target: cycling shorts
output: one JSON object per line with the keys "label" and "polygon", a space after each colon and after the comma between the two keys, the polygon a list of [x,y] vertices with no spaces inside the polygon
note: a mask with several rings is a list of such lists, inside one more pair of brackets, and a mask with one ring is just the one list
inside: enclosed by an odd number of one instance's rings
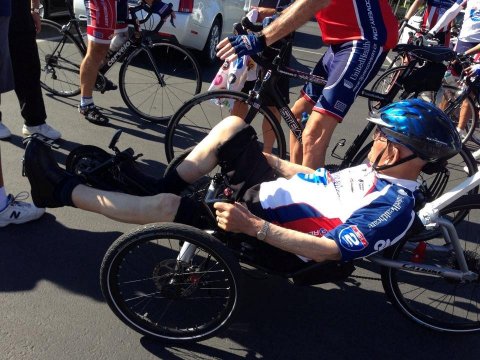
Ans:
{"label": "cycling shorts", "polygon": [[336,45],[331,45],[316,65],[312,73],[327,79],[327,83],[324,87],[310,83],[306,83],[300,94],[308,101],[315,105],[313,110],[322,113],[335,117],[341,123],[358,94],[375,76],[382,65],[387,53],[382,46],[367,40],[356,40]]}
{"label": "cycling shorts", "polygon": [[127,17],[128,19],[128,0],[84,0],[86,9],[87,21],[87,34],[88,40],[102,44],[109,44],[116,33],[124,32],[128,30]]}

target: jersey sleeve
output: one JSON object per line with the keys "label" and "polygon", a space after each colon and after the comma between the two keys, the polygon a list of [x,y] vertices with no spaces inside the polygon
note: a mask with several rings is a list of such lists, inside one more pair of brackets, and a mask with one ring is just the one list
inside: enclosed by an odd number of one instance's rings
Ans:
{"label": "jersey sleeve", "polygon": [[413,223],[415,216],[413,209],[414,205],[414,199],[411,193],[401,188],[390,187],[386,194],[375,197],[371,202],[366,198],[367,204],[352,213],[350,217],[342,224],[330,231],[324,236],[335,241],[341,252],[343,261],[347,261],[367,256],[382,250],[386,247],[394,244],[403,238]]}

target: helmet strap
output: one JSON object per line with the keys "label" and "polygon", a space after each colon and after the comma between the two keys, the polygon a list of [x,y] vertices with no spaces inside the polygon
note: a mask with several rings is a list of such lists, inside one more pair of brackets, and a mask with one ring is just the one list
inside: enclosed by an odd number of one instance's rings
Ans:
{"label": "helmet strap", "polygon": [[387,142],[387,144],[383,150],[378,154],[372,166],[373,169],[378,172],[379,171],[385,170],[404,163],[413,159],[417,157],[417,155],[416,154],[412,154],[404,158],[403,158],[392,164],[388,164],[379,166],[378,164],[380,160],[390,143],[391,142]]}

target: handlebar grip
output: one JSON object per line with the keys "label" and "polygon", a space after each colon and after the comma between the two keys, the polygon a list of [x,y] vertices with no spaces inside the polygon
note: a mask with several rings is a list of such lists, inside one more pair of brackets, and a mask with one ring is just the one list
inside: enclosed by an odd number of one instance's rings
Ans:
{"label": "handlebar grip", "polygon": [[242,25],[244,29],[254,32],[260,32],[262,29],[263,31],[263,26],[252,23],[247,17],[243,17],[241,21],[241,25]]}

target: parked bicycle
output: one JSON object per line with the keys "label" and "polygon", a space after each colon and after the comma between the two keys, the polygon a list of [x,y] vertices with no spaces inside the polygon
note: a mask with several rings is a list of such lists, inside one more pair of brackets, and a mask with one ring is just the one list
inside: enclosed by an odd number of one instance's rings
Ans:
{"label": "parked bicycle", "polygon": [[[230,107],[226,105],[237,101],[244,103],[249,110],[244,121],[253,126],[259,135],[260,141],[268,131],[273,133],[275,140],[272,152],[282,158],[286,157],[286,142],[282,127],[268,108],[262,104],[262,94],[267,93],[274,99],[276,107],[290,129],[301,142],[302,129],[276,87],[277,80],[281,75],[312,82],[321,85],[325,85],[325,79],[314,75],[293,69],[282,64],[283,54],[291,44],[287,40],[274,60],[253,56],[254,60],[267,70],[262,78],[258,79],[254,89],[248,95],[240,92],[221,90],[197,95],[179,108],[169,122],[165,136],[165,151],[168,162],[202,140],[216,124],[229,115]],[[374,84],[371,90],[364,89],[359,95],[369,99],[369,109],[374,110],[399,99],[418,97],[423,91],[439,89],[444,72],[438,71],[430,75],[427,81],[418,81],[418,62],[426,62],[433,67],[444,66],[441,62],[455,58],[455,54],[452,50],[442,47],[427,47],[405,44],[397,47],[394,51],[398,52],[407,51],[412,58],[408,65],[385,72]],[[468,149],[463,148],[459,155],[450,160],[447,166],[432,174],[424,174],[423,179],[429,189],[430,197],[435,198],[448,188],[477,171],[477,166]],[[343,156],[336,151],[346,145],[346,139],[339,140],[332,150],[332,157],[341,161],[338,165],[327,165],[331,169],[341,169],[364,162],[371,146],[369,138],[375,126],[367,123],[364,129],[354,140]],[[385,83],[385,79],[389,80],[387,90],[380,87]],[[390,76],[394,72],[396,80],[392,82]],[[267,121],[268,126],[262,125],[264,117]]]}
{"label": "parked bicycle", "polygon": [[[198,63],[190,53],[181,46],[161,40],[157,35],[164,21],[152,21],[156,16],[143,1],[140,5],[129,7],[129,22],[131,26],[129,38],[117,51],[110,55],[104,66],[100,69],[95,88],[103,93],[107,88],[109,81],[105,75],[117,63],[121,63],[118,82],[122,99],[131,111],[142,118],[155,122],[168,121],[181,104],[200,92],[202,83]],[[85,33],[80,21],[76,19],[71,2],[66,1],[70,16],[68,23],[63,26],[50,20],[42,19],[42,31],[36,36],[41,62],[41,84],[44,89],[56,95],[66,97],[74,96],[80,94],[79,71],[81,62],[86,52]],[[148,25],[148,30],[143,30]],[[140,16],[140,12],[146,16]]]}

